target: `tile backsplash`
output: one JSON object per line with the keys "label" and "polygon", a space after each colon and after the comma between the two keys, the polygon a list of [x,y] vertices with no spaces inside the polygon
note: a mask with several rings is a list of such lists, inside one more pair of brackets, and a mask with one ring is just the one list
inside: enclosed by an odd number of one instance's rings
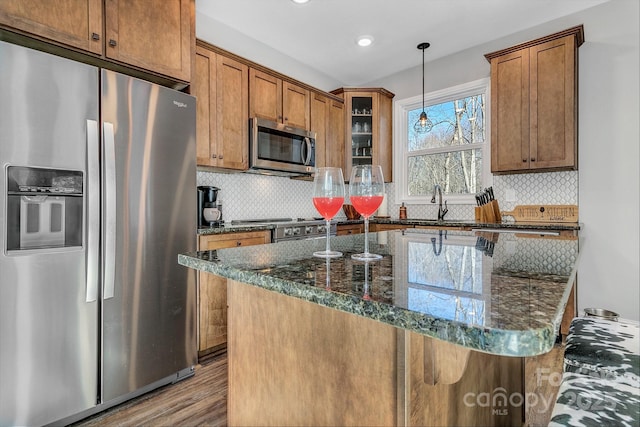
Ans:
{"label": "tile backsplash", "polygon": [[[306,218],[319,216],[311,201],[313,189],[312,182],[280,177],[242,173],[217,173],[205,171],[197,171],[197,184],[214,186],[220,188],[218,196],[222,203],[223,217],[226,221],[241,219],[268,218]],[[502,210],[512,210],[515,205],[538,204],[578,204],[578,171],[573,171],[527,174],[497,175],[493,177],[494,192]],[[437,205],[433,204],[407,205],[408,218],[436,219],[437,215]],[[468,220],[474,218],[474,205],[450,205],[446,219]],[[395,184],[389,182],[386,186],[388,213],[392,218],[397,218],[400,204],[395,204]],[[513,191],[514,201],[505,201],[509,190]],[[336,218],[345,219],[341,210]],[[507,222],[512,217],[504,217]]]}

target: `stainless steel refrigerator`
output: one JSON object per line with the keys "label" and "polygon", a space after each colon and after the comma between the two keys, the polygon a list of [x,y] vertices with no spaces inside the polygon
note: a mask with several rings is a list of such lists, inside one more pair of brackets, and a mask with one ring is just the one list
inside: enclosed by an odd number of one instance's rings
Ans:
{"label": "stainless steel refrigerator", "polygon": [[0,41],[0,416],[0,425],[35,425],[70,422],[191,374],[197,358],[196,333],[195,273],[177,264],[177,253],[195,250],[196,231],[195,98],[186,94],[103,69]]}

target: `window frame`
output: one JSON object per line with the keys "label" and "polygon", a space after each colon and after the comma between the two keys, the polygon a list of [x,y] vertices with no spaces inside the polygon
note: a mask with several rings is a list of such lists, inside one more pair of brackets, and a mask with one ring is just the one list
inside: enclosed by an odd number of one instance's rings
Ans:
{"label": "window frame", "polygon": [[[477,80],[435,91],[424,94],[424,103],[425,107],[484,93],[485,97],[485,142],[463,146],[437,148],[410,152],[413,157],[418,153],[427,154],[434,154],[473,149],[481,149],[483,162],[482,169],[482,180],[484,188],[492,185],[493,177],[491,173],[491,141],[490,82],[490,78],[483,78]],[[422,94],[394,102],[394,174],[396,178],[395,187],[395,204],[426,204],[431,202],[431,195],[412,196],[408,195],[408,160],[409,156],[407,140],[408,136],[407,132],[408,126],[407,120],[409,111],[422,108]],[[461,195],[445,194],[449,205],[476,205],[475,194]]]}

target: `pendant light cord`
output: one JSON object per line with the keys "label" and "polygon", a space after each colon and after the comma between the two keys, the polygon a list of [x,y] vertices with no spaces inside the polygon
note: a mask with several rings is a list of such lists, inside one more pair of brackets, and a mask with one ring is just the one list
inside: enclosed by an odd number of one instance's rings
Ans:
{"label": "pendant light cord", "polygon": [[425,62],[424,58],[425,52],[425,48],[422,49],[423,54],[422,69],[422,109],[424,113],[424,108],[425,100],[424,102],[425,96]]}

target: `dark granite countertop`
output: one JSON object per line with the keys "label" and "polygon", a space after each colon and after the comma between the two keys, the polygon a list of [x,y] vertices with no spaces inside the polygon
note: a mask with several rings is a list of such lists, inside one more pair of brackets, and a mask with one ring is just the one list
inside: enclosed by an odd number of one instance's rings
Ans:
{"label": "dark granite countertop", "polygon": [[410,219],[375,218],[369,223],[388,224],[404,224],[408,226],[425,226],[467,228],[500,229],[527,230],[549,230],[564,231],[562,230],[577,231],[582,227],[579,223],[558,223],[526,222],[510,222],[504,221],[500,223],[487,223],[477,222],[473,220],[446,220],[442,221],[422,219]]}
{"label": "dark granite countertop", "polygon": [[332,237],[330,246],[345,253],[342,257],[328,260],[313,257],[312,252],[324,249],[325,239],[301,240],[246,247],[181,254],[177,257],[180,264],[321,305],[368,318],[484,352],[512,356],[531,356],[547,352],[553,347],[574,277],[578,254],[578,240],[519,236],[513,233],[493,234],[447,230],[410,230],[370,233],[370,251],[384,255],[382,260],[368,263],[352,260],[351,254],[363,251],[364,234]]}
{"label": "dark granite countertop", "polygon": [[[423,219],[403,219],[403,220],[391,218],[372,218],[369,224],[382,224],[405,225],[409,227],[422,226],[431,226],[441,228],[474,228],[493,229],[516,230],[540,230],[569,231],[579,231],[582,225],[578,223],[541,223],[523,222],[481,223],[470,220],[448,220],[442,221]],[[233,225],[228,222],[223,225],[216,227],[202,227],[197,230],[197,235],[219,234],[237,232],[268,230],[274,229],[276,225],[260,224],[251,224]],[[335,219],[334,221],[339,225],[360,224],[364,220]]]}

